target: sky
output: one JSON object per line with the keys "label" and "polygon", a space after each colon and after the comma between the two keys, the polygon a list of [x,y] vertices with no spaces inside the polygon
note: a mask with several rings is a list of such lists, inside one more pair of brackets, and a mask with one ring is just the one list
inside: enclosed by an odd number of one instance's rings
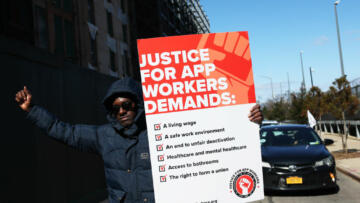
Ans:
{"label": "sky", "polygon": [[[334,7],[335,0],[221,0],[199,0],[209,19],[211,33],[239,31],[248,31],[249,36],[256,95],[258,102],[265,102],[272,97],[272,88],[275,97],[288,92],[289,88],[291,92],[298,92],[302,81],[302,70],[300,53],[302,50],[302,57],[306,89],[311,88],[310,66],[313,70],[312,75],[314,86],[320,87],[323,91],[327,91],[335,79],[341,77],[341,70]],[[360,0],[342,0],[337,6],[342,51],[343,55],[344,71],[349,81],[360,77]],[[288,78],[289,74],[290,85],[288,85]],[[272,80],[273,88],[270,86]]]}

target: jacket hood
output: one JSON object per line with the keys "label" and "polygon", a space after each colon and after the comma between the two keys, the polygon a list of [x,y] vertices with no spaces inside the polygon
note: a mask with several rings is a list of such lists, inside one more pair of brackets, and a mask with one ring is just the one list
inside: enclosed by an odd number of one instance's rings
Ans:
{"label": "jacket hood", "polygon": [[[144,127],[145,124],[144,109],[142,93],[141,84],[137,81],[129,77],[125,77],[112,83],[112,84],[108,90],[106,95],[104,98],[103,103],[107,111],[107,118],[111,123],[116,130],[120,131],[123,135],[133,137],[131,136],[135,136],[136,132]],[[118,96],[129,97],[136,102],[137,112],[134,123],[129,127],[125,128],[119,123],[115,117],[110,114],[111,110],[112,104],[115,98],[120,97]]]}

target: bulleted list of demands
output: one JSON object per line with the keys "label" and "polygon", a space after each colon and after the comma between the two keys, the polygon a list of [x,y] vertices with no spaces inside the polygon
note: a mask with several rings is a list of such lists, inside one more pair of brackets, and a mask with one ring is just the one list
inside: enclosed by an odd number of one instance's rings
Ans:
{"label": "bulleted list of demands", "polygon": [[264,198],[259,135],[259,126],[249,120],[248,116],[251,109],[256,103],[248,36],[247,32],[229,32],[143,39],[138,40],[138,50],[141,80],[148,135],[155,199],[156,203],[233,203],[254,201]]}
{"label": "bulleted list of demands", "polygon": [[[155,139],[157,142],[156,148],[159,164],[159,172],[165,172],[160,177],[160,182],[174,181],[184,179],[228,171],[228,168],[219,167],[219,159],[215,156],[210,157],[205,155],[210,155],[218,153],[228,152],[236,150],[246,149],[246,145],[236,146],[235,137],[233,136],[224,136],[225,128],[196,130],[195,126],[198,122],[194,121],[183,121],[185,122],[169,123],[159,123],[154,125],[154,129],[160,134],[155,134]],[[205,170],[199,166],[207,166]],[[220,145],[215,145],[218,143],[224,143]],[[187,128],[185,132],[182,128]],[[196,150],[187,148],[194,148],[195,146]],[[175,130],[166,130],[173,128]],[[194,170],[194,168],[198,168],[199,170]],[[161,133],[161,127],[163,130]]]}
{"label": "bulleted list of demands", "polygon": [[[156,193],[157,202],[168,202],[175,197],[180,202],[225,202],[238,201],[245,200],[236,195],[236,187],[241,188],[237,178],[243,176],[249,179],[243,179],[245,183],[240,195],[253,193],[247,197],[253,196],[262,185],[262,181],[261,167],[258,166],[259,157],[251,156],[259,154],[258,148],[251,147],[258,143],[258,129],[254,123],[249,122],[247,116],[239,116],[236,118],[226,117],[226,115],[233,111],[240,112],[245,111],[247,113],[253,104],[247,104],[238,106],[226,107],[215,109],[208,109],[200,110],[194,115],[190,112],[182,112],[154,115],[147,116],[147,122],[151,127],[148,132],[154,185],[161,193]],[[213,117],[213,111],[218,111],[217,117]],[[239,123],[245,123],[248,125],[239,125]]]}

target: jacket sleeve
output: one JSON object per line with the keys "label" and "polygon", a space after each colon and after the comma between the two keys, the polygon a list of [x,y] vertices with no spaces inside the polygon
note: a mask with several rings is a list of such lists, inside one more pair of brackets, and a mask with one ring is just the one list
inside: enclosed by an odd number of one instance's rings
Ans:
{"label": "jacket sleeve", "polygon": [[59,120],[52,114],[43,108],[39,106],[33,106],[31,110],[27,115],[27,119],[31,121],[37,126],[43,130],[51,137],[57,140],[61,141],[70,146],[74,148],[78,149],[82,151],[93,152],[97,153],[99,148],[98,146],[97,131],[97,126],[85,125],[75,124],[77,125],[72,125]]}

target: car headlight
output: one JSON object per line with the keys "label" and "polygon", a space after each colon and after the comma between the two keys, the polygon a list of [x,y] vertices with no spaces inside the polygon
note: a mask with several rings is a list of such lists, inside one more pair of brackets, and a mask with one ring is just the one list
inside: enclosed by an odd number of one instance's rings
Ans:
{"label": "car headlight", "polygon": [[334,164],[334,159],[330,156],[326,158],[319,161],[315,162],[315,167],[323,166],[326,165],[330,167],[331,166]]}
{"label": "car headlight", "polygon": [[262,162],[262,167],[269,168],[271,168],[271,165],[267,162]]}

